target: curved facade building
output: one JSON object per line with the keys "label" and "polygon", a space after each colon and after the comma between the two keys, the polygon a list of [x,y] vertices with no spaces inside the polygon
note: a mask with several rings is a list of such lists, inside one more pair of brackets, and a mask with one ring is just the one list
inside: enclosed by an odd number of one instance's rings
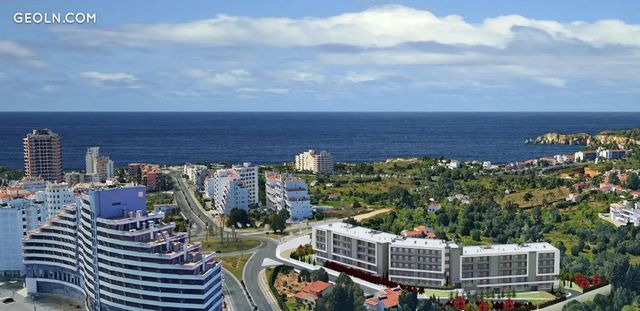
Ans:
{"label": "curved facade building", "polygon": [[[146,213],[146,195],[144,187],[130,187],[131,188],[98,189],[82,196],[76,207],[67,207],[49,223],[33,233],[25,243],[25,262],[27,266],[27,281],[31,283],[29,291],[52,291],[48,283],[52,283],[47,273],[57,265],[40,258],[34,258],[28,245],[46,235],[47,228],[69,224],[58,221],[75,210],[75,232],[70,232],[70,236],[75,238],[77,247],[72,256],[76,263],[73,272],[69,267],[68,257],[63,257],[65,272],[79,276],[79,283],[68,282],[69,277],[55,278],[55,282],[65,288],[64,292],[76,296],[73,290],[80,289],[89,310],[221,310],[223,303],[221,273],[221,265],[215,261],[212,254],[201,253],[200,245],[187,244],[187,233],[174,233],[175,223],[163,224],[164,213]],[[42,249],[48,252],[56,252],[51,249]]]}

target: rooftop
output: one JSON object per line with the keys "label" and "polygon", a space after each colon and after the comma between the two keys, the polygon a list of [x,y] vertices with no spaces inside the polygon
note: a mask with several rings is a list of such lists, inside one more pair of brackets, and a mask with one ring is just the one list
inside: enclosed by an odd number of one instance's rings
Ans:
{"label": "rooftop", "polygon": [[471,246],[463,247],[463,256],[468,255],[484,255],[503,254],[509,253],[509,254],[521,252],[523,253],[527,252],[536,251],[555,251],[558,249],[545,242],[543,243],[510,244],[491,245],[479,246]]}
{"label": "rooftop", "polygon": [[331,231],[361,239],[366,239],[382,243],[387,242],[391,242],[395,239],[402,238],[402,237],[392,234],[374,230],[367,228],[355,226],[342,222],[335,222],[331,223],[325,224],[313,227],[315,228],[325,230],[331,230]]}

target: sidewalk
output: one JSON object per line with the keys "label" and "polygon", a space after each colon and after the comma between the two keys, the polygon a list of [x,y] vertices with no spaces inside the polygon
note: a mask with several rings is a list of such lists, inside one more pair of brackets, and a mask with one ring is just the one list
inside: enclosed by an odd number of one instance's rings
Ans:
{"label": "sidewalk", "polygon": [[276,299],[271,291],[269,287],[267,278],[266,277],[266,271],[267,270],[263,269],[260,271],[259,280],[259,284],[260,288],[263,293],[264,296],[269,300],[272,305],[273,309],[281,310]]}

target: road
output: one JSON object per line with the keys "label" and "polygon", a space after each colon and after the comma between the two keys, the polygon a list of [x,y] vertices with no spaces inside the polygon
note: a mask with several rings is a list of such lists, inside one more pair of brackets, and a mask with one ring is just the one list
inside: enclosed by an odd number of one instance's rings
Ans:
{"label": "road", "polygon": [[[231,297],[232,303],[238,310],[250,310],[253,308],[241,308],[241,306],[251,306],[245,294],[250,295],[253,302],[259,311],[280,310],[272,308],[272,303],[265,297],[271,293],[264,293],[259,284],[259,274],[262,269],[262,263],[265,258],[270,258],[277,261],[273,253],[278,244],[272,239],[261,237],[250,237],[262,241],[261,245],[253,249],[254,253],[247,263],[243,275],[243,281],[246,287],[246,291],[241,287],[236,278],[230,274],[225,272],[225,280],[234,280],[225,282]],[[208,224],[210,229],[211,228],[217,231],[218,227],[211,215],[207,214],[199,202],[194,198],[192,193],[185,181],[179,174],[174,174],[178,186],[176,198],[182,194],[185,200],[180,207],[189,210],[184,216],[191,217],[195,220]],[[244,234],[238,234],[240,237]]]}
{"label": "road", "polygon": [[230,303],[232,306],[231,310],[241,311],[248,310],[252,310],[251,304],[244,293],[244,290],[241,285],[235,277],[229,272],[225,269],[223,269],[223,284],[225,291],[224,293],[226,297],[230,298]]}
{"label": "road", "polygon": [[177,204],[181,209],[181,211],[191,222],[192,229],[190,238],[196,240],[200,240],[204,238],[206,225],[204,221],[197,217],[195,215],[189,206],[185,198],[184,191],[177,189],[173,191]]}

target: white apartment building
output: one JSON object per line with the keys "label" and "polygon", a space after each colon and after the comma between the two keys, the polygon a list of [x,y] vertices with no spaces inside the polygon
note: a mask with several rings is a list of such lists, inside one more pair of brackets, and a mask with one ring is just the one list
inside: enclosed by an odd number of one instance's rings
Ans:
{"label": "white apartment building", "polygon": [[548,243],[537,243],[477,246],[464,247],[452,242],[436,239],[408,238],[342,223],[336,222],[314,226],[312,232],[312,245],[315,251],[316,258],[321,264],[330,261],[347,267],[359,269],[371,274],[402,284],[421,287],[442,287],[447,285],[471,291],[488,290],[513,289],[517,291],[525,291],[548,290],[559,286],[558,276],[560,272],[560,251]]}
{"label": "white apartment building", "polygon": [[209,169],[204,165],[198,165],[187,163],[183,167],[183,174],[187,176],[190,181],[199,189],[203,188],[205,180],[210,174]]}
{"label": "white apartment building", "polygon": [[334,164],[333,159],[330,153],[326,151],[322,151],[318,153],[314,150],[310,150],[295,156],[295,166],[296,170],[301,171],[310,171],[314,173],[333,174]]}
{"label": "white apartment building", "polygon": [[232,209],[236,208],[248,211],[249,209],[249,189],[245,184],[242,178],[237,171],[230,169],[222,169],[217,171],[206,180],[206,189],[207,193],[213,200],[215,208],[222,214],[229,214]]}
{"label": "white apartment building", "polygon": [[232,168],[225,170],[232,170],[239,176],[244,188],[248,189],[248,194],[249,198],[248,202],[250,207],[259,205],[259,192],[258,171],[258,167],[248,162],[246,162],[241,165],[233,165]]}
{"label": "white apartment building", "polygon": [[48,212],[48,218],[53,216],[57,212],[65,205],[73,203],[75,201],[73,192],[70,189],[68,183],[47,183],[45,191],[46,205]]}
{"label": "white apartment building", "polygon": [[95,168],[96,161],[99,156],[100,152],[100,147],[95,146],[97,147],[93,147],[87,148],[87,150],[85,156],[85,173],[89,175],[95,174],[96,172],[96,166]]}
{"label": "white apartment building", "polygon": [[86,152],[85,157],[86,175],[90,177],[93,182],[105,182],[108,178],[112,178],[115,176],[114,163],[109,157],[105,156],[100,156],[100,147],[89,147]]}
{"label": "white apartment building", "polygon": [[22,239],[27,235],[27,231],[32,230],[47,219],[47,209],[44,201],[37,202],[32,200],[24,199],[14,199],[0,205],[0,276],[21,276],[24,272],[24,267],[22,259]]}
{"label": "white apartment building", "polygon": [[625,224],[633,223],[634,226],[640,226],[640,203],[634,203],[625,200],[625,201],[618,203],[614,203],[610,204],[610,210],[609,215],[611,219],[620,223]]}
{"label": "white apartment building", "polygon": [[281,174],[274,172],[267,172],[265,184],[266,198],[266,203],[267,207],[277,211],[285,209],[290,213],[290,219],[296,221],[306,219],[312,217],[312,208],[307,186],[303,179],[287,174]]}

